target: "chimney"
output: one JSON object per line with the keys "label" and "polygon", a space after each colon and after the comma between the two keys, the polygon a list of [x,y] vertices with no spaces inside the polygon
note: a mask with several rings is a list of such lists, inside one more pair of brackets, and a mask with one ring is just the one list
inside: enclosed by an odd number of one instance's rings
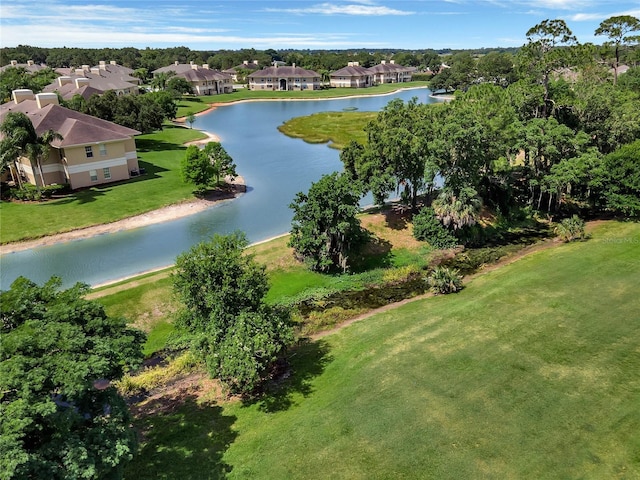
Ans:
{"label": "chimney", "polygon": [[355,63],[350,61],[347,66],[350,67],[356,66],[353,64]]}
{"label": "chimney", "polygon": [[249,64],[248,60],[244,60],[243,63],[243,65],[248,65]]}
{"label": "chimney", "polygon": [[176,60],[174,63],[175,66],[179,65],[179,61]]}
{"label": "chimney", "polygon": [[91,74],[100,75],[100,67],[94,67],[90,69]]}
{"label": "chimney", "polygon": [[99,69],[102,70],[106,70],[106,62],[104,61],[100,61],[99,64]]}
{"label": "chimney", "polygon": [[390,64],[395,64],[395,60],[390,60]]}
{"label": "chimney", "polygon": [[40,93],[35,95],[36,100],[38,108],[40,109],[48,105],[52,104],[57,105],[59,104],[58,97],[56,93]]}
{"label": "chimney", "polygon": [[202,68],[207,69],[209,69],[209,65],[205,63],[205,64],[202,65]]}
{"label": "chimney", "polygon": [[28,60],[27,63],[28,66],[32,66],[34,65],[34,61],[32,60]]}
{"label": "chimney", "polygon": [[72,82],[72,78],[69,76],[61,76],[59,77],[58,78],[58,86],[62,86],[68,84],[69,84]]}
{"label": "chimney", "polygon": [[194,70],[198,70],[199,66],[198,68],[198,65],[192,62],[189,64],[191,64],[191,68]]}
{"label": "chimney", "polygon": [[253,64],[256,65],[258,65],[259,61],[258,63],[258,60],[253,60]]}
{"label": "chimney", "polygon": [[75,79],[75,84],[76,88],[80,88],[83,86],[88,86],[90,82],[90,79],[84,77],[80,77]]}
{"label": "chimney", "polygon": [[386,63],[386,60],[382,60],[381,63],[383,65],[387,64]]}
{"label": "chimney", "polygon": [[32,90],[26,89],[16,89],[18,90],[13,90],[12,94],[14,101],[15,104],[18,104],[26,100],[33,100],[36,98],[35,97]]}
{"label": "chimney", "polygon": [[84,71],[88,71],[90,70],[90,66],[88,65],[82,65],[82,70]]}
{"label": "chimney", "polygon": [[292,68],[295,69],[296,68],[296,64],[294,63],[292,63]]}
{"label": "chimney", "polygon": [[11,60],[10,64],[12,65],[10,66],[17,66],[18,63],[17,60]]}
{"label": "chimney", "polygon": [[117,64],[115,60],[111,60],[110,63],[110,65],[117,65]]}

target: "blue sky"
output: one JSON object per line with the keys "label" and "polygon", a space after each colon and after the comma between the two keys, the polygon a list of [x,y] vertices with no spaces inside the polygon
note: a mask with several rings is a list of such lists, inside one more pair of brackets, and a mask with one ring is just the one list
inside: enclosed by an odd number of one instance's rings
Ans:
{"label": "blue sky", "polygon": [[253,48],[260,50],[289,48],[300,49],[396,48],[401,49],[507,47],[521,46],[526,42],[525,31],[545,19],[564,19],[580,42],[602,43],[604,38],[594,36],[594,32],[601,21],[614,15],[631,15],[640,18],[640,1],[578,0],[289,0],[282,1],[266,0],[128,0],[0,0],[0,44],[5,47],[28,45],[43,47],[81,47],[92,48],[111,47],[162,48],[176,46],[186,46],[194,50],[207,50]]}

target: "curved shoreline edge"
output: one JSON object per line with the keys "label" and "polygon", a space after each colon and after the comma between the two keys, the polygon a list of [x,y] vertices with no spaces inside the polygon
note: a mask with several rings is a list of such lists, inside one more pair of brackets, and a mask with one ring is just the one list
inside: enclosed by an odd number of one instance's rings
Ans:
{"label": "curved shoreline edge", "polygon": [[[138,228],[181,218],[202,212],[222,201],[229,201],[246,192],[246,185],[242,177],[238,176],[232,184],[236,186],[237,190],[232,196],[214,199],[199,199],[176,203],[147,212],[104,224],[99,224],[45,236],[34,239],[12,242],[0,245],[0,256],[40,247],[89,238],[100,235]],[[316,101],[355,98],[367,96],[386,96],[405,90],[412,90],[428,88],[424,86],[413,86],[377,94],[359,94],[345,96],[301,99],[297,98],[289,99],[247,99],[223,103],[216,103],[210,104],[209,108],[195,114],[196,116],[208,113],[221,106],[227,106],[239,103],[271,101]],[[203,130],[195,129],[205,134],[206,138],[185,143],[186,146],[193,144],[203,144],[213,141],[220,142],[219,136],[214,133]],[[180,124],[186,123],[186,117],[180,117],[174,121]],[[140,272],[134,276],[146,274],[150,272]],[[432,94],[431,97],[438,98]]]}

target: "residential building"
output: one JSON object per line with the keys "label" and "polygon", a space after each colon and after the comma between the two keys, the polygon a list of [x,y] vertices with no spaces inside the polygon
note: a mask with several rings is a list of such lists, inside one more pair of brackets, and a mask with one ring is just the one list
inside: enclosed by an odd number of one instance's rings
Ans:
{"label": "residential building", "polygon": [[398,83],[408,82],[411,81],[413,71],[415,71],[415,68],[407,67],[397,64],[395,64],[394,60],[387,61],[383,60],[380,64],[373,66],[368,69],[372,76],[373,84]]}
{"label": "residential building", "polygon": [[15,60],[11,60],[9,64],[4,66],[0,67],[0,72],[4,72],[6,70],[10,68],[23,68],[30,73],[34,73],[44,69],[49,68],[45,65],[37,64],[32,60],[28,60],[26,64],[22,64]]}
{"label": "residential building", "polygon": [[251,62],[245,60],[242,64],[228,69],[222,70],[222,72],[230,75],[235,83],[239,82],[238,74],[242,72],[254,72],[260,69],[258,60],[254,60]]}
{"label": "residential building", "polygon": [[72,189],[125,180],[139,173],[139,169],[136,146],[134,136],[140,134],[138,131],[63,107],[58,104],[58,97],[54,92],[34,94],[31,90],[13,90],[13,100],[0,106],[0,123],[4,121],[7,114],[11,112],[22,112],[29,117],[38,136],[50,130],[61,134],[62,140],[53,141],[47,158],[39,165],[35,165],[27,157],[20,158],[16,169],[12,166],[13,176],[18,175],[25,181],[34,185],[69,184]]}
{"label": "residential building", "polygon": [[191,84],[194,94],[199,96],[204,95],[212,95],[233,92],[233,80],[231,75],[210,68],[208,64],[199,65],[193,62],[189,64],[179,64],[177,61],[175,64],[157,69],[152,72],[155,77],[159,74],[173,72],[175,76],[184,78]]}
{"label": "residential building", "polygon": [[373,86],[373,75],[368,69],[359,65],[359,62],[348,62],[348,66],[334,72],[330,74],[330,86],[337,88],[363,88]]}
{"label": "residential building", "polygon": [[87,99],[94,94],[101,95],[108,91],[113,91],[119,96],[139,93],[139,79],[132,76],[133,70],[119,65],[112,61],[108,64],[102,60],[98,66],[91,67],[84,65],[79,68],[63,69],[55,69],[61,76],[45,87],[42,92],[58,92],[64,100],[68,100],[79,94]]}
{"label": "residential building", "polygon": [[317,72],[304,69],[293,64],[292,66],[274,66],[268,67],[253,73],[248,76],[250,90],[292,91],[295,90],[318,90],[321,86],[321,76]]}

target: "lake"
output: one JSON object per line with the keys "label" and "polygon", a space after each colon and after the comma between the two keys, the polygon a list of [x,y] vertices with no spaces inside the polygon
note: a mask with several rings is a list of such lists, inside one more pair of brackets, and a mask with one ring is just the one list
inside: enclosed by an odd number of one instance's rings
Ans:
{"label": "lake", "polygon": [[234,200],[218,204],[205,211],[180,219],[144,227],[2,255],[0,259],[0,289],[6,289],[19,276],[24,276],[38,283],[44,283],[53,275],[61,277],[64,285],[69,286],[78,281],[93,285],[109,282],[173,264],[177,255],[216,233],[224,234],[239,230],[244,231],[250,243],[256,242],[289,232],[293,212],[288,207],[298,192],[306,190],[324,174],[342,169],[338,151],[321,144],[308,144],[301,140],[289,138],[278,131],[277,127],[291,118],[324,111],[341,111],[345,109],[364,111],[379,111],[391,100],[397,98],[407,101],[415,97],[422,103],[434,103],[427,88],[400,91],[389,95],[357,97],[327,100],[267,101],[236,103],[221,107],[197,118],[193,127],[214,133],[220,137],[222,145],[235,161],[238,174],[242,175],[247,185],[247,193]]}

